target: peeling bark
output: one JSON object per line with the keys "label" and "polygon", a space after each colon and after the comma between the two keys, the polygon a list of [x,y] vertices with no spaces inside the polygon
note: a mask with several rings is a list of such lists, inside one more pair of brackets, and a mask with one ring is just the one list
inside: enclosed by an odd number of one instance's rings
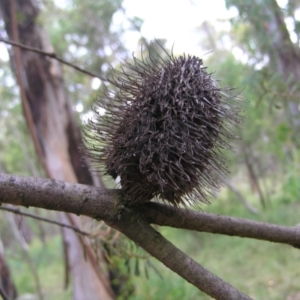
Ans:
{"label": "peeling bark", "polygon": [[[65,89],[61,65],[54,59],[35,53],[17,48],[14,48],[11,54],[12,65],[19,85],[24,112],[36,150],[48,177],[63,180],[69,182],[79,182],[87,184],[100,184],[94,181],[87,161],[81,158],[79,147],[81,143],[81,133],[76,123],[74,114]],[[39,14],[38,3],[34,0],[1,0],[0,7],[7,34],[11,40],[49,52],[54,52],[45,30],[37,20]],[[82,295],[86,294],[91,295],[88,300],[112,299],[114,296],[106,273],[102,277],[103,283],[99,278],[96,268],[88,257],[86,262],[83,253],[76,248],[81,247],[76,234],[69,231],[65,238],[69,240],[68,255],[74,279],[74,300],[83,300]],[[86,274],[94,274],[94,280],[90,280],[81,285],[86,279]],[[67,216],[68,222],[77,218],[76,216]],[[78,269],[77,265],[81,265],[82,269]],[[87,243],[85,247],[90,247]],[[80,223],[79,219],[75,222]]]}

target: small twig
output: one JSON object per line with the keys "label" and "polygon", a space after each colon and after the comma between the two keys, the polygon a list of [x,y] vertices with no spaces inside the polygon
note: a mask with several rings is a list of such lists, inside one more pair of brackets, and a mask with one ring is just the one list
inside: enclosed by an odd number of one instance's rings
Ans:
{"label": "small twig", "polygon": [[107,79],[89,71],[86,71],[86,70],[67,61],[57,56],[56,53],[52,52],[48,52],[41,50],[37,48],[30,47],[23,44],[1,38],[0,37],[0,42],[2,42],[10,45],[16,47],[18,47],[24,50],[30,51],[36,53],[55,59],[63,64],[73,68],[78,71],[89,76],[94,77],[92,78],[97,78],[103,81],[108,81]]}
{"label": "small twig", "polygon": [[0,296],[1,296],[3,300],[9,300],[9,298],[3,289],[1,285],[0,286]]}
{"label": "small twig", "polygon": [[70,229],[76,232],[77,233],[88,236],[91,236],[91,234],[87,232],[81,230],[77,227],[66,224],[53,220],[46,218],[41,217],[36,215],[24,212],[19,209],[10,208],[6,207],[0,207],[0,210],[8,211],[13,213],[16,214],[32,218],[38,220],[42,221],[62,227]]}
{"label": "small twig", "polygon": [[300,96],[299,95],[289,94],[291,93],[280,92],[276,92],[275,90],[275,92],[271,90],[267,87],[266,87],[264,83],[262,85],[264,92],[274,96],[276,96],[284,98],[288,98],[297,99],[299,100]]}
{"label": "small twig", "polygon": [[234,193],[239,201],[252,213],[257,214],[259,214],[258,210],[249,203],[246,200],[243,196],[234,186],[231,182],[224,178],[222,178],[222,181],[226,187]]}

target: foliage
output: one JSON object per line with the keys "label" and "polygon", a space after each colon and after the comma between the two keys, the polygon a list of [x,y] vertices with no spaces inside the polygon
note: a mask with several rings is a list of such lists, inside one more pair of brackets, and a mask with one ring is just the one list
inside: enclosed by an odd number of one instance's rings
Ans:
{"label": "foliage", "polygon": [[[48,1],[40,17],[41,21],[48,30],[53,46],[57,54],[69,61],[104,78],[109,74],[110,65],[116,65],[119,60],[127,55],[126,49],[124,48],[122,38],[123,29],[120,27],[115,27],[113,23],[114,15],[118,13],[122,14],[122,0],[106,1],[108,0],[94,1],[91,0],[87,1],[73,0],[75,1],[66,1],[63,6],[57,6],[55,1]],[[99,93],[101,95],[101,86],[103,86],[104,82],[84,75],[69,68],[65,68],[64,72],[67,90],[74,107],[78,106],[84,113],[88,111],[92,103]],[[123,16],[125,21],[127,17]]]}
{"label": "foliage", "polygon": [[[222,79],[219,85],[235,87],[234,93],[242,96],[246,100],[244,124],[239,133],[241,140],[235,144],[235,154],[227,153],[232,182],[252,204],[261,211],[257,217],[246,211],[230,192],[222,191],[218,199],[211,199],[212,206],[202,208],[206,211],[286,225],[294,225],[299,222],[298,216],[300,188],[299,158],[299,131],[291,124],[289,108],[292,102],[299,104],[299,83],[291,83],[289,78],[283,78],[276,69],[274,49],[269,45],[269,36],[261,29],[266,26],[265,15],[257,7],[240,0],[226,0],[228,7],[234,6],[238,8],[239,15],[231,21],[232,28],[227,32],[218,33],[213,27],[214,38],[219,40],[226,35],[230,40],[230,48],[217,42],[215,52],[208,57],[204,57],[204,65],[209,67],[208,72],[213,72],[216,78]],[[285,299],[300,292],[297,279],[300,274],[295,261],[299,260],[299,250],[261,242],[242,239],[174,231],[169,229],[163,229],[162,233],[206,267],[256,299]],[[121,0],[107,1],[84,1],[66,1],[66,6],[57,6],[57,1],[46,1],[39,22],[47,27],[51,40],[58,55],[104,77],[110,73],[109,64],[118,69],[120,60],[127,57],[127,51],[122,42],[123,29],[112,26],[115,12],[123,13]],[[0,170],[5,172],[28,175],[42,176],[26,126],[18,93],[7,59],[0,58],[0,89],[1,104],[0,115]],[[206,296],[152,260],[151,262],[162,276],[163,281],[152,267],[148,268],[149,280],[142,271],[137,278],[135,270],[135,259],[131,263],[132,282],[135,286],[135,294],[129,299],[160,299],[162,296],[167,299],[208,299]],[[46,246],[35,238],[30,246],[43,286],[50,299],[71,299],[71,289],[63,291],[62,282],[63,267],[60,241],[46,225]],[[75,110],[78,104],[83,106],[83,110],[78,119],[80,125],[91,104],[97,96],[102,94],[107,83],[99,80],[99,86],[95,88],[93,84],[95,80],[65,67],[66,88]],[[20,293],[35,292],[33,282],[14,242],[6,243],[7,247],[7,257]],[[283,16],[292,18],[294,26],[289,34],[296,37],[295,46],[299,42],[300,24],[295,15],[300,5],[300,1],[290,0],[282,10]],[[257,201],[257,192],[245,161],[248,155],[256,176],[268,200],[267,210],[262,211]],[[113,252],[107,257],[126,274],[128,263],[126,259],[122,259],[118,253]],[[1,239],[8,241],[8,228],[1,217]],[[132,27],[140,31],[142,20],[138,18],[130,20]],[[231,50],[236,47],[241,50],[246,60],[238,58]],[[272,2],[265,1],[265,6]],[[34,231],[37,226],[31,225]]]}
{"label": "foliage", "polygon": [[[34,263],[37,268],[38,274],[42,283],[43,290],[48,300],[60,299],[59,300],[71,299],[71,295],[72,291],[70,285],[66,290],[64,287],[64,280],[63,276],[64,272],[64,265],[62,253],[62,245],[60,237],[56,236],[48,239],[44,245],[39,239],[34,239],[30,245],[30,252]],[[32,294],[36,293],[33,279],[30,270],[23,260],[21,253],[17,246],[16,246],[14,250],[10,252],[7,256],[14,280],[18,289],[19,295],[31,293]]]}

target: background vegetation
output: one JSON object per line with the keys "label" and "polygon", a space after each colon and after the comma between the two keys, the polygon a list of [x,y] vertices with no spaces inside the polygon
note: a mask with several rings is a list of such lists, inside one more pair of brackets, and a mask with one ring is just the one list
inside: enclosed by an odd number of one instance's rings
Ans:
{"label": "background vegetation", "polygon": [[[300,20],[300,1],[288,0],[276,7],[276,1],[256,1],[226,0],[227,9],[235,7],[236,16],[229,20],[219,20],[220,24],[230,22],[230,26],[224,26],[225,30],[207,21],[199,19],[199,25],[196,29],[203,52],[213,50],[212,54],[202,57],[210,72],[216,72],[215,77],[221,80],[219,84],[234,87],[246,101],[244,125],[240,129],[241,140],[235,145],[235,152],[229,156],[228,164],[231,172],[224,184],[224,188],[211,201],[211,205],[201,207],[205,211],[291,226],[299,224],[300,194],[300,124],[299,77],[296,73],[300,68],[299,50]],[[181,249],[211,271],[255,299],[300,299],[300,254],[299,249],[257,241],[162,228],[162,233]],[[41,1],[42,14],[39,20],[47,30],[57,55],[92,72],[106,77],[109,73],[109,65],[117,67],[122,59],[130,59],[130,50],[126,48],[126,31],[131,30],[140,34],[140,39],[136,46],[137,52],[141,43],[150,42],[141,35],[142,20],[138,17],[130,19],[126,17],[126,9],[121,0],[108,1],[78,0],[66,1],[64,6],[58,6],[56,1]],[[43,177],[43,171],[36,157],[24,119],[18,89],[2,44],[0,60],[0,172]],[[129,251],[111,251],[108,259],[126,273],[128,269],[130,274],[124,290],[134,288],[129,297],[125,291],[118,299],[209,299],[195,288],[151,259],[134,246],[125,243]],[[27,243],[30,258],[39,278],[47,299],[71,299],[71,288],[64,289],[64,261],[59,229],[51,225],[28,219],[26,223],[29,237]],[[19,295],[28,293],[36,294],[34,276],[29,262],[24,259],[24,253],[8,222],[8,212],[1,212],[0,223],[0,236],[4,246],[7,259]],[[80,125],[89,115],[90,107],[94,99],[101,94],[104,83],[64,66],[65,85]],[[272,32],[272,13],[281,15],[287,37],[277,40]],[[113,16],[118,13],[123,15],[125,26],[113,26]],[[32,211],[51,218],[51,213]],[[6,36],[2,21],[0,31],[1,35]],[[167,40],[160,40],[167,47]],[[290,50],[296,53],[293,57]]]}

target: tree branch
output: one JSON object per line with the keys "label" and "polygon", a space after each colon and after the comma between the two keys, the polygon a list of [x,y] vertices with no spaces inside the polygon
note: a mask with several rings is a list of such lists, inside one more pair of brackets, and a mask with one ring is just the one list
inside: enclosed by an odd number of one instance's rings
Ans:
{"label": "tree branch", "polygon": [[82,73],[91,77],[97,78],[103,81],[107,81],[107,79],[96,74],[86,70],[67,61],[59,57],[53,52],[46,52],[41,50],[37,48],[30,47],[17,42],[8,40],[6,39],[0,38],[0,42],[11,45],[12,46],[20,48],[24,50],[30,51],[36,53],[55,59],[61,63],[70,67]]}
{"label": "tree branch", "polygon": [[250,299],[227,283],[199,265],[171,244],[160,235],[146,222],[141,211],[137,209],[127,209],[120,203],[118,190],[107,190],[95,187],[78,184],[67,183],[56,180],[25,177],[12,175],[0,174],[0,202],[23,206],[27,207],[31,206],[85,215],[97,219],[102,219],[110,226],[119,230],[168,267],[207,294],[218,299]]}
{"label": "tree branch", "polygon": [[296,247],[300,247],[300,227],[289,227],[243,219],[234,217],[224,216],[207,213],[203,213],[176,208],[156,203],[150,202],[143,205],[148,223],[153,223],[157,225],[192,230],[217,234],[222,234],[230,236],[236,236],[246,238],[250,238],[277,243],[287,244]]}
{"label": "tree branch", "polygon": [[67,212],[76,214],[77,215],[85,215],[97,219],[107,221],[114,217],[119,200],[118,191],[99,188],[91,186],[79,184],[63,182],[58,180],[18,176],[14,175],[0,174],[0,202],[5,203],[9,203],[15,205],[27,207],[31,206],[38,207],[50,210]]}
{"label": "tree branch", "polygon": [[134,209],[130,209],[123,206],[120,199],[120,191],[100,188],[79,184],[68,183],[56,180],[25,177],[4,174],[0,174],[0,202],[27,207],[31,206],[77,214],[85,215],[98,220],[103,220],[110,226],[120,231],[168,267],[207,294],[218,299],[250,299],[219,278],[212,274],[183,253],[166,240],[149,225],[149,223],[206,232],[224,234],[232,236],[247,237],[292,245],[298,247],[300,246],[300,229],[295,227],[288,227],[217,215],[190,211],[156,203],[149,202]]}
{"label": "tree branch", "polygon": [[231,299],[242,300],[251,299],[221,279],[204,268],[177,248],[159,233],[153,229],[138,209],[127,209],[125,208],[119,221],[108,225],[110,225],[124,234],[130,239],[137,243],[141,247],[154,257],[163,263],[167,267],[204,292],[215,299],[221,299],[226,300]]}
{"label": "tree branch", "polygon": [[[78,184],[64,182],[57,180],[26,177],[4,174],[0,174],[0,202],[27,207],[32,206],[51,210],[68,212],[80,215],[85,215],[98,220],[103,220],[108,223],[118,219],[120,211],[122,208],[119,197],[120,190],[113,190]],[[238,218],[199,212],[191,211],[157,203],[149,202],[139,207],[138,210],[145,215],[148,222],[162,226],[167,226],[191,230],[235,236],[251,238],[300,247],[300,229],[297,227],[282,226]]]}
{"label": "tree branch", "polygon": [[259,214],[258,210],[249,203],[248,203],[244,197],[234,186],[230,181],[224,178],[221,178],[221,179],[225,186],[235,194],[237,198],[251,213],[255,214]]}

